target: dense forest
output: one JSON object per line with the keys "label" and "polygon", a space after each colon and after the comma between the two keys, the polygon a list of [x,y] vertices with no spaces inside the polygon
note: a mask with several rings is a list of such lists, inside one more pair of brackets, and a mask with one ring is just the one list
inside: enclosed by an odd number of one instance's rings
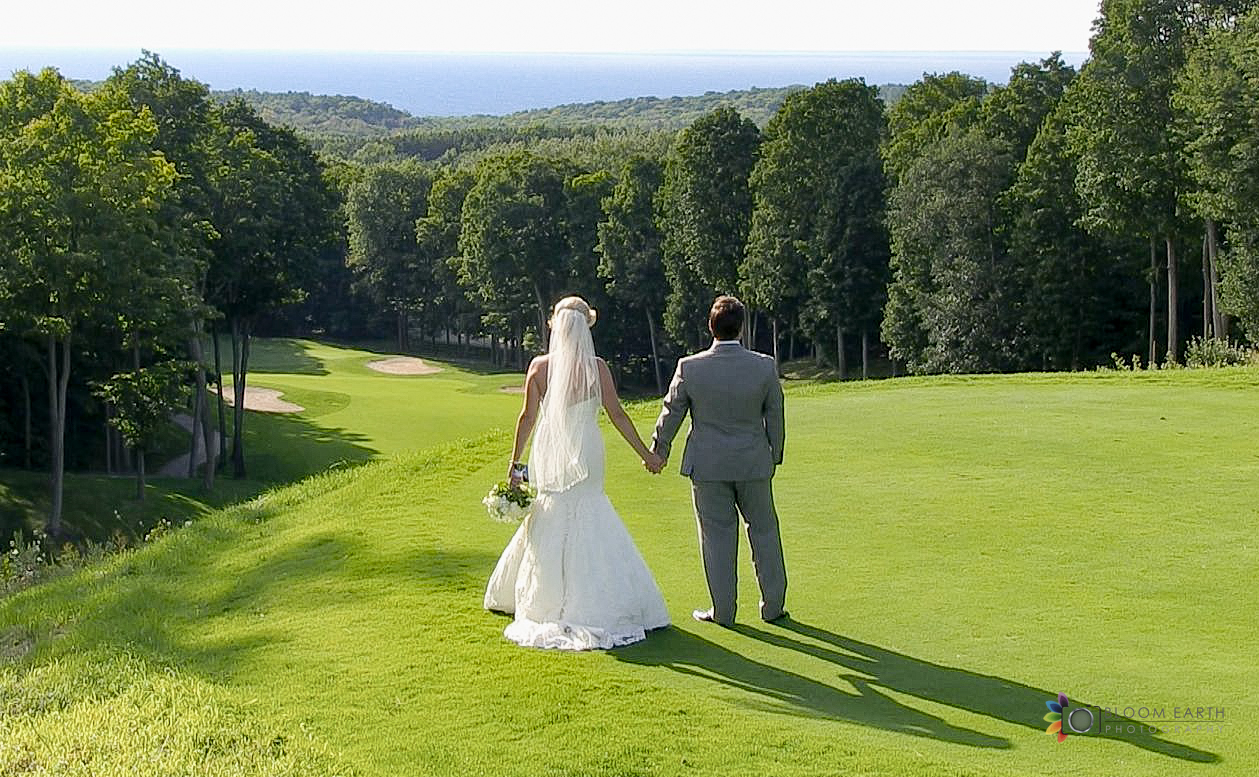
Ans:
{"label": "dense forest", "polygon": [[[218,95],[149,54],[87,90],[50,71],[17,74],[0,86],[0,350],[9,369],[0,391],[0,465],[48,468],[57,494],[66,467],[144,472],[144,453],[178,407],[195,417],[194,435],[221,425],[233,474],[244,474],[243,412],[228,419],[214,386],[244,390],[254,334],[393,339],[398,350],[478,358],[516,369],[546,347],[548,305],[564,293],[584,294],[601,313],[595,341],[623,383],[659,391],[677,356],[704,345],[703,314],[715,293],[738,293],[751,308],[747,343],[787,362],[804,357],[843,378],[889,371],[918,373],[1135,368],[1238,361],[1245,341],[1259,339],[1259,161],[1253,138],[1259,119],[1259,10],[1243,0],[1186,3],[1106,0],[1080,71],[1055,56],[1019,65],[1001,85],[960,73],[930,74],[893,94],[855,79],[799,88],[572,106],[496,119],[423,120],[363,99],[251,94]],[[209,489],[218,463],[199,473]],[[59,530],[57,497],[48,530]]]}

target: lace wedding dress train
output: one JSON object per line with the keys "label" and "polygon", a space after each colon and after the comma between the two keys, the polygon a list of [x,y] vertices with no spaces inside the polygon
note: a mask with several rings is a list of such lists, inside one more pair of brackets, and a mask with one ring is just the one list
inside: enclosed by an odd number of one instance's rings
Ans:
{"label": "lace wedding dress train", "polygon": [[[575,430],[570,461],[577,464],[575,477],[559,478],[560,490],[547,490],[539,477],[539,493],[530,516],[523,521],[501,556],[487,586],[484,602],[486,609],[515,615],[503,634],[521,646],[569,650],[608,649],[644,640],[646,631],[670,625],[664,600],[640,553],[604,491],[604,444],[597,424],[598,396],[564,408]],[[544,409],[534,446],[536,461],[539,445],[547,443],[547,425],[557,420]]]}

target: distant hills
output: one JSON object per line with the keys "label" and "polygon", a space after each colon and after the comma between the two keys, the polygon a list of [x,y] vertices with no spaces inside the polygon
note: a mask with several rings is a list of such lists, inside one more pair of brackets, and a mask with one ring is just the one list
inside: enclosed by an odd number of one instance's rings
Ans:
{"label": "distant hills", "polygon": [[[375,155],[403,155],[432,160],[449,151],[459,151],[504,142],[591,134],[601,129],[653,131],[678,131],[721,105],[730,105],[763,128],[790,93],[806,88],[798,85],[778,88],[759,88],[663,98],[645,97],[560,105],[497,116],[421,117],[379,101],[349,95],[318,95],[305,92],[273,92],[237,89],[212,91],[212,98],[222,102],[240,98],[255,108],[266,121],[291,127],[309,139],[316,148],[335,157],[353,158],[369,144],[376,144]],[[907,90],[905,85],[889,84],[878,87],[883,100],[891,105]],[[89,92],[101,82],[74,80],[75,87]]]}
{"label": "distant hills", "polygon": [[[240,98],[251,104],[268,120],[316,136],[366,140],[404,130],[457,130],[495,128],[518,128],[539,125],[555,127],[580,127],[596,125],[626,129],[681,129],[720,105],[731,105],[762,127],[776,111],[789,93],[805,87],[792,86],[779,88],[761,88],[670,98],[646,97],[563,105],[514,113],[502,116],[418,117],[387,104],[353,96],[315,95],[303,92],[274,93],[251,90],[215,91],[214,98],[222,100]],[[893,103],[907,88],[903,85],[884,85],[879,87],[883,100]]]}

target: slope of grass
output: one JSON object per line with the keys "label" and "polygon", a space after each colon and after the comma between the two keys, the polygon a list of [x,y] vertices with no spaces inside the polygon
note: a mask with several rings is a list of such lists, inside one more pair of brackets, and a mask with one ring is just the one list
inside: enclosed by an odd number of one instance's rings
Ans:
{"label": "slope of grass", "polygon": [[[1043,774],[1248,775],[1259,769],[1247,722],[1259,715],[1259,666],[1253,650],[1255,504],[1259,501],[1259,372],[950,378],[809,387],[788,392],[788,458],[776,482],[790,581],[791,620],[771,626],[751,619],[757,598],[746,557],[742,560],[741,625],[729,631],[690,621],[689,610],[705,602],[686,481],[672,474],[652,479],[610,433],[608,489],[665,593],[676,625],[629,649],[576,655],[518,649],[500,638],[504,620],[480,610],[484,582],[511,529],[486,520],[477,501],[502,467],[508,439],[502,432],[308,479],[211,516],[146,549],[0,601],[0,775],[56,773],[583,775],[729,774],[1036,775]],[[1062,691],[1076,703],[1155,709],[1221,706],[1228,717],[1201,729],[1072,737],[1062,745],[1044,733],[1044,702]],[[461,390],[419,378],[398,388],[441,405],[426,433],[510,425],[516,401],[502,401],[491,378],[465,378]],[[353,405],[317,418],[353,429]],[[317,376],[275,375],[275,381],[314,390]],[[368,438],[382,450],[411,438],[377,432]],[[644,430],[653,416],[644,406],[635,412]]]}

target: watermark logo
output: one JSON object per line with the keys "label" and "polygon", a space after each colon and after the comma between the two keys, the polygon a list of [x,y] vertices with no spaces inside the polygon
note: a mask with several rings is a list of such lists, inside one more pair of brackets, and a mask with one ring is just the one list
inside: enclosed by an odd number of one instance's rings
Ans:
{"label": "watermark logo", "polygon": [[1082,734],[1088,733],[1093,730],[1097,723],[1097,717],[1092,709],[1084,706],[1071,707],[1067,696],[1063,693],[1059,693],[1056,701],[1051,699],[1045,702],[1049,712],[1043,717],[1049,724],[1045,732],[1056,736],[1059,743],[1064,742],[1068,737],[1069,733]]}
{"label": "watermark logo", "polygon": [[1061,744],[1071,735],[1088,735],[1123,738],[1134,736],[1153,736],[1183,733],[1221,732],[1225,709],[1219,706],[1164,706],[1134,705],[1110,707],[1071,704],[1065,694],[1059,693],[1056,700],[1045,701],[1049,712],[1042,718],[1049,724],[1045,732],[1056,737]]}

